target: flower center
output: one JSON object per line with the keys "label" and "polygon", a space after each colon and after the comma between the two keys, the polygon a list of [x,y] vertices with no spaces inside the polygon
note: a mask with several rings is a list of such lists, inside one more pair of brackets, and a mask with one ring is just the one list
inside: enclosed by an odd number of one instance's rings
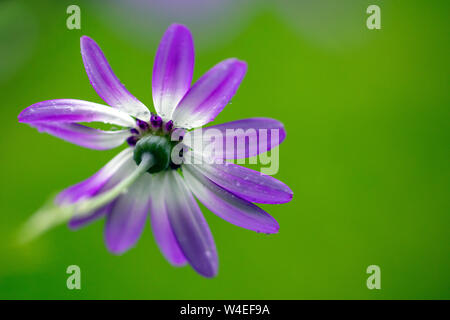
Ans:
{"label": "flower center", "polygon": [[148,171],[150,173],[156,173],[165,170],[169,167],[172,148],[172,145],[166,136],[149,135],[144,137],[138,141],[134,149],[134,158],[135,162],[139,165],[142,160],[142,156],[147,153],[152,155],[154,159],[155,163]]}
{"label": "flower center", "polygon": [[150,121],[147,122],[137,119],[137,128],[129,130],[132,134],[127,140],[128,144],[133,147],[134,145],[134,155],[133,157],[138,166],[141,162],[144,154],[151,154],[155,162],[155,164],[147,171],[150,173],[155,173],[169,169],[176,169],[180,166],[171,161],[171,157],[172,151],[181,139],[173,139],[172,134],[175,130],[172,121],[165,122],[157,115],[152,114]]}

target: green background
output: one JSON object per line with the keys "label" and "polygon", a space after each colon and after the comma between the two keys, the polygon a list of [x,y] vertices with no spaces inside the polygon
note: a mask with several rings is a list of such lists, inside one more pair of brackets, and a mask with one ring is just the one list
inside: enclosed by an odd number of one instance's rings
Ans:
{"label": "green background", "polygon": [[[147,20],[134,18],[133,11],[108,7],[110,2],[47,1],[1,1],[0,7],[0,76],[2,133],[0,137],[1,158],[0,163],[0,298],[117,299],[385,299],[450,299],[449,202],[449,34],[449,1],[338,1],[279,1],[251,1],[223,10],[202,25],[198,18],[154,21],[153,16],[165,16],[154,10]],[[288,204],[261,206],[277,219],[281,226],[279,234],[267,236],[242,229],[227,223],[203,208],[217,245],[220,265],[218,277],[211,279],[202,278],[189,267],[175,269],[165,261],[154,242],[148,225],[136,247],[122,256],[108,254],[103,242],[103,219],[74,233],[62,225],[27,246],[17,246],[14,237],[21,224],[54,193],[91,175],[119,151],[115,150],[100,152],[75,146],[18,123],[17,116],[22,109],[38,101],[59,98],[75,98],[103,103],[90,85],[83,67],[79,47],[79,36],[89,35],[99,43],[117,75],[132,93],[151,107],[151,76],[154,54],[163,31],[171,22],[198,23],[193,29],[196,51],[195,80],[219,60],[235,56],[248,62],[248,73],[232,102],[216,119],[215,123],[260,116],[276,118],[284,122],[288,135],[280,150],[280,171],[275,177],[287,183],[294,191],[294,200]],[[382,30],[368,30],[365,25],[366,9],[371,3],[381,6]],[[66,267],[73,264],[81,267],[82,289],[71,291],[66,288]],[[67,30],[66,9],[70,3],[81,6],[81,30]],[[368,290],[366,268],[373,263],[381,267],[381,290]]]}

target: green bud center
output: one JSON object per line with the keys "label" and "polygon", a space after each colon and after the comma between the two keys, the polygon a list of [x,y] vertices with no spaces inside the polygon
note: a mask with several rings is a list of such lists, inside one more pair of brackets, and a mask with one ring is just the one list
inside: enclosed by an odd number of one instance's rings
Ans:
{"label": "green bud center", "polygon": [[148,153],[152,155],[156,163],[147,171],[150,173],[156,173],[165,170],[169,168],[170,162],[171,152],[173,147],[171,143],[166,136],[153,135],[149,135],[142,138],[138,141],[134,149],[134,158],[135,162],[139,165],[141,163],[143,154]]}

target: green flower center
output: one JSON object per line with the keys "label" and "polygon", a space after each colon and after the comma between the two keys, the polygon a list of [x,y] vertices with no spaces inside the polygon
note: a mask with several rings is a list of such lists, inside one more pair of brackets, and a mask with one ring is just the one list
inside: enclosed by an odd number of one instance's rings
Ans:
{"label": "green flower center", "polygon": [[134,149],[134,155],[133,157],[138,166],[141,163],[143,154],[147,153],[152,155],[154,159],[155,163],[148,171],[150,173],[156,173],[161,171],[166,170],[170,167],[171,161],[171,154],[174,144],[173,142],[169,141],[169,137],[165,136],[155,135],[148,135],[138,140]]}

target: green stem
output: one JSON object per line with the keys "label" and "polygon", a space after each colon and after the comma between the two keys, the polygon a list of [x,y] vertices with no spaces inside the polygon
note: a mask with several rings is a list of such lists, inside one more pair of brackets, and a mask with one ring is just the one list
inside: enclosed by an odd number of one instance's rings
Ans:
{"label": "green stem", "polygon": [[26,223],[20,233],[19,240],[22,244],[28,242],[39,236],[53,227],[69,221],[72,217],[83,217],[97,209],[109,203],[125,191],[144,173],[155,164],[153,156],[148,152],[142,156],[141,162],[133,173],[109,190],[96,196],[70,205],[56,206],[52,202],[46,205],[33,215]]}

